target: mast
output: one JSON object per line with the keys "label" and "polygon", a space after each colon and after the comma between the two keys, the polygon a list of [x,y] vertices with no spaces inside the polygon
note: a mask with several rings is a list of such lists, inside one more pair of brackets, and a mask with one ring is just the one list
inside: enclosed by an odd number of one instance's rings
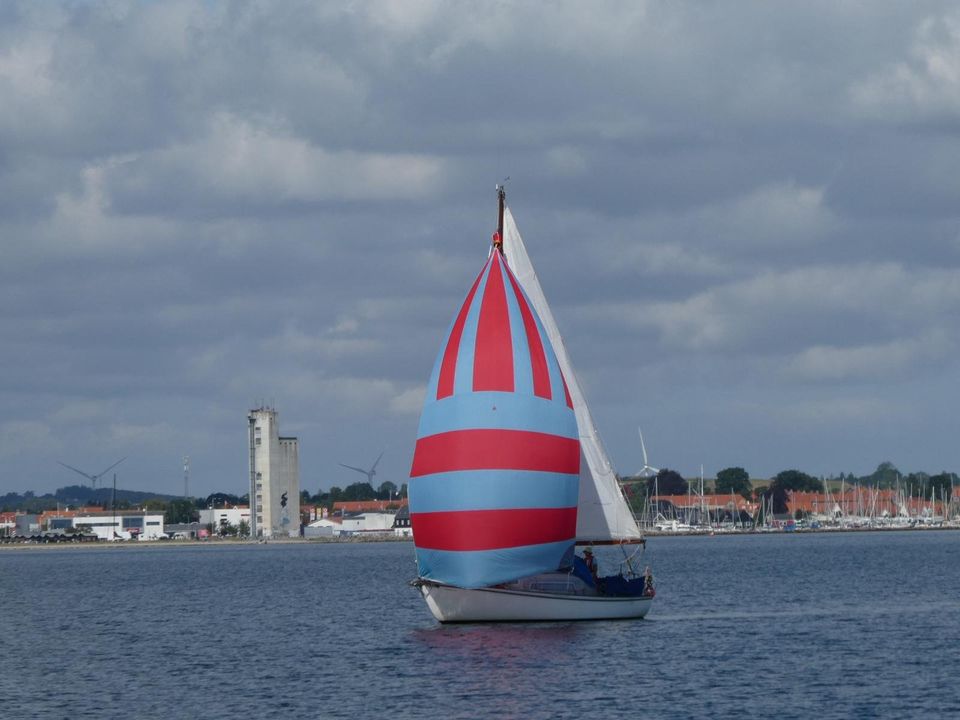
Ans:
{"label": "mast", "polygon": [[497,229],[493,237],[493,245],[502,255],[503,251],[504,215],[505,201],[505,188],[501,183],[496,186],[498,197],[498,220]]}
{"label": "mast", "polygon": [[505,189],[503,185],[498,185],[498,233],[502,239],[503,236],[504,211],[505,203]]}

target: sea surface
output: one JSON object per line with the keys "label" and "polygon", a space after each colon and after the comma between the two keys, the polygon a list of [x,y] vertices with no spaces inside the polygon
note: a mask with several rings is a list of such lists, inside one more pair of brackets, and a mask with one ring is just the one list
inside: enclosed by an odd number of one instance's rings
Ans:
{"label": "sea surface", "polygon": [[960,531],[652,537],[641,563],[653,566],[659,592],[647,620],[638,621],[440,626],[408,582],[415,574],[412,544],[390,543],[98,547],[0,551],[0,715],[4,718],[524,718],[960,718]]}

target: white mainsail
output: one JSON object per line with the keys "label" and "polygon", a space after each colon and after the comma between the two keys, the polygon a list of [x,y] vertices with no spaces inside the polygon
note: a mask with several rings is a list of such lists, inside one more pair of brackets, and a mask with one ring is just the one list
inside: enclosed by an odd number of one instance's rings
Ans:
{"label": "white mainsail", "polygon": [[562,338],[509,208],[504,208],[503,249],[508,264],[529,298],[541,320],[552,345],[565,379],[574,406],[581,446],[581,460],[577,528],[577,540],[583,542],[634,540],[641,538],[642,534],[621,490],[614,470],[600,438],[564,345]]}

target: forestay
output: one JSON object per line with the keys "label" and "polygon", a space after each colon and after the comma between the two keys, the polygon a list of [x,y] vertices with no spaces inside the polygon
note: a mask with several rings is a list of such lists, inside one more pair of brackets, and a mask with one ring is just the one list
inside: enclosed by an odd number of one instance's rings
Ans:
{"label": "forestay", "polygon": [[572,399],[580,438],[581,456],[577,527],[577,538],[579,542],[625,541],[641,539],[642,534],[621,490],[614,470],[600,438],[559,331],[510,210],[506,207],[504,215],[504,235],[503,250],[509,267],[520,283],[541,321],[560,366]]}

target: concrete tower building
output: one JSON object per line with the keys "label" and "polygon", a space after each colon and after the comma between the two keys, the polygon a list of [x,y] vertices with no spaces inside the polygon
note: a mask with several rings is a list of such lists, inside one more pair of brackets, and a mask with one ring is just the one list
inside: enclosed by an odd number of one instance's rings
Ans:
{"label": "concrete tower building", "polygon": [[251,518],[251,533],[253,537],[297,537],[300,530],[300,501],[298,439],[294,437],[279,437],[278,412],[274,408],[260,407],[250,411],[248,416]]}

